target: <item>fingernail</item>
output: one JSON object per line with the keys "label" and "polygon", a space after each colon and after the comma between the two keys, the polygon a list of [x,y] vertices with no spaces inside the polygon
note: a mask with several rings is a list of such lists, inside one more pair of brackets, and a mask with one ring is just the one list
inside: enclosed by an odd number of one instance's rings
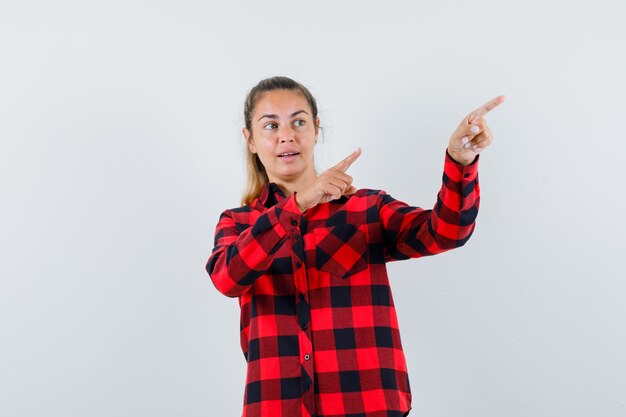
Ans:
{"label": "fingernail", "polygon": [[470,129],[472,133],[476,134],[477,133],[480,131],[480,127],[476,125],[472,125],[471,129]]}
{"label": "fingernail", "polygon": [[466,136],[461,139],[461,140],[463,144],[467,144],[465,143],[469,142],[469,138]]}
{"label": "fingernail", "polygon": [[472,145],[470,143],[466,143],[464,146],[465,149],[466,147],[466,149],[470,147]]}

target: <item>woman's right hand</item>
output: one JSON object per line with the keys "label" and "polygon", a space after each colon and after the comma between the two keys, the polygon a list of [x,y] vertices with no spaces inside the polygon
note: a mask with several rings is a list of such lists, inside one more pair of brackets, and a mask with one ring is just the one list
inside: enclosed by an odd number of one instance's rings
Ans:
{"label": "woman's right hand", "polygon": [[472,163],[475,159],[477,155],[490,145],[493,141],[493,136],[484,118],[486,114],[504,102],[506,96],[498,96],[483,105],[468,115],[460,124],[452,135],[449,142],[447,150],[450,157],[460,164],[466,166]]}
{"label": "woman's right hand", "polygon": [[343,195],[350,195],[355,193],[356,189],[352,184],[353,178],[345,173],[350,166],[361,154],[361,149],[359,148],[336,165],[323,172],[310,186],[303,190],[296,193],[296,201],[299,209],[302,212],[314,207],[318,204],[327,202],[338,199]]}

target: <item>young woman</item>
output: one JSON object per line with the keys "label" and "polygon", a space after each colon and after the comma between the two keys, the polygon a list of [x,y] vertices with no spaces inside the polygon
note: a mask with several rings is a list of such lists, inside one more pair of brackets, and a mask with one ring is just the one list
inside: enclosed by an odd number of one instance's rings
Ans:
{"label": "young woman", "polygon": [[247,166],[249,183],[241,207],[225,210],[221,215],[215,231],[215,246],[205,267],[217,289],[228,297],[238,297],[241,313],[240,331],[241,345],[247,364],[243,417],[293,417],[302,416],[330,417],[349,416],[374,417],[406,416],[411,408],[411,394],[395,309],[386,271],[386,262],[435,254],[464,245],[472,233],[479,204],[479,189],[477,171],[478,154],[492,143],[493,138],[483,116],[503,101],[504,97],[497,97],[467,116],[451,136],[445,156],[443,183],[433,210],[410,206],[379,190],[356,189],[346,171],[362,152],[358,149],[333,167],[318,175],[313,160],[320,124],[315,100],[304,86],[286,77],[274,77],[260,81],[249,93],[244,107]]}

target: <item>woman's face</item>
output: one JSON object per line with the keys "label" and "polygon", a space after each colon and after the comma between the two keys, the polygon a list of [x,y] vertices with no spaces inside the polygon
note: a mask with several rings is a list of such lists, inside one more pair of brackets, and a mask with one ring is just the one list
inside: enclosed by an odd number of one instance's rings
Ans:
{"label": "woman's face", "polygon": [[309,104],[300,92],[280,89],[264,93],[257,101],[251,120],[252,132],[245,128],[243,130],[250,151],[257,154],[267,173],[270,181],[280,184],[286,182],[293,182],[308,176],[315,176],[315,170],[313,160],[314,147],[316,143],[319,126],[319,119],[314,120]]}

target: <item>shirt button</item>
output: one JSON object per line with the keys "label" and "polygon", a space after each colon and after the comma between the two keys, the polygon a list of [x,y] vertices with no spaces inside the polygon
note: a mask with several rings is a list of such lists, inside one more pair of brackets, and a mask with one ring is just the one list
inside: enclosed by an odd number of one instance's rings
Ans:
{"label": "shirt button", "polygon": [[304,358],[307,362],[308,361],[310,360],[310,356],[309,354],[305,354]]}
{"label": "shirt button", "polygon": [[303,293],[299,293],[299,297],[302,301],[305,297]]}
{"label": "shirt button", "polygon": [[467,174],[464,174],[464,178],[469,178],[470,174],[469,173],[465,173]]}
{"label": "shirt button", "polygon": [[298,225],[298,222],[294,219],[292,217],[291,221],[291,225],[296,226]]}
{"label": "shirt button", "polygon": [[294,240],[298,240],[300,237],[300,235],[299,234],[295,234],[294,236]]}
{"label": "shirt button", "polygon": [[296,264],[296,268],[300,268],[302,266],[302,262],[298,261]]}

